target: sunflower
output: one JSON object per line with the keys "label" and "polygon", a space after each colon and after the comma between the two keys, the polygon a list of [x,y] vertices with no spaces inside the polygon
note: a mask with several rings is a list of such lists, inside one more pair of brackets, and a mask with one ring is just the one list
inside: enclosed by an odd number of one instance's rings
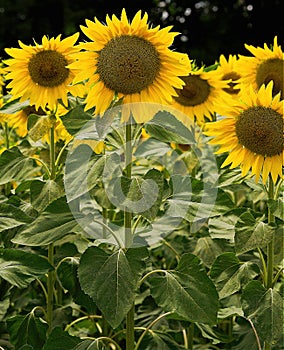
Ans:
{"label": "sunflower", "polygon": [[74,73],[71,69],[67,67],[73,60],[70,55],[79,51],[79,48],[74,46],[79,36],[79,32],[62,40],[60,34],[55,38],[48,39],[47,36],[43,36],[41,45],[35,42],[35,46],[28,46],[19,41],[20,48],[7,48],[6,51],[12,58],[5,60],[8,72],[6,79],[11,80],[7,87],[9,90],[11,87],[11,94],[16,98],[20,98],[20,101],[29,100],[31,105],[35,105],[36,109],[41,108],[45,108],[47,104],[50,109],[55,109],[58,99],[61,99],[64,104],[67,105],[67,93],[72,91],[73,87],[70,84],[74,78]]}
{"label": "sunflower", "polygon": [[205,117],[211,120],[215,112],[218,112],[219,106],[226,102],[229,103],[230,97],[224,90],[224,89],[229,87],[228,82],[230,81],[223,80],[221,74],[215,70],[207,71],[203,67],[199,69],[191,71],[189,75],[181,77],[185,84],[182,89],[176,89],[178,96],[173,98],[173,107],[179,110],[189,117],[192,120],[196,120],[200,125],[205,121]]}
{"label": "sunflower", "polygon": [[5,84],[5,80],[4,77],[6,72],[5,71],[3,67],[2,66],[1,61],[0,63],[0,96],[3,95],[3,88]]}
{"label": "sunflower", "polygon": [[181,88],[185,83],[178,76],[187,75],[190,70],[190,62],[187,55],[169,50],[177,33],[171,31],[171,27],[160,29],[160,27],[149,28],[147,23],[148,17],[147,12],[141,17],[141,11],[137,12],[130,24],[123,8],[120,21],[115,15],[106,17],[106,25],[104,25],[95,18],[94,22],[86,19],[86,26],[81,26],[81,30],[92,42],[80,43],[81,52],[76,55],[79,59],[68,67],[78,70],[74,83],[87,80],[90,87],[86,100],[86,110],[96,107],[95,115],[103,114],[115,100],[122,100],[123,104],[146,102],[150,102],[163,104],[171,102],[172,96],[176,96],[175,88]]}
{"label": "sunflower", "polygon": [[268,84],[271,80],[274,82],[273,87],[273,96],[280,92],[282,100],[284,97],[284,81],[283,77],[284,73],[284,56],[281,47],[277,43],[277,35],[274,39],[274,43],[271,49],[268,48],[267,44],[264,44],[264,48],[259,47],[255,47],[251,45],[245,45],[246,49],[250,51],[254,56],[252,57],[244,56],[240,55],[239,64],[239,71],[242,77],[240,80],[246,87],[252,84],[255,89],[259,89],[263,84]]}
{"label": "sunflower", "polygon": [[222,75],[221,79],[226,81],[230,80],[229,84],[228,82],[229,87],[227,87],[223,88],[224,91],[228,93],[231,97],[235,98],[239,98],[240,89],[238,83],[238,81],[241,77],[238,66],[238,57],[235,55],[229,55],[228,60],[224,55],[220,55],[218,66],[216,70],[216,71]]}
{"label": "sunflower", "polygon": [[273,97],[273,82],[269,82],[267,86],[263,85],[257,92],[251,86],[247,94],[242,95],[239,105],[233,107],[226,112],[227,117],[212,123],[207,123],[205,134],[209,136],[215,136],[208,142],[221,146],[216,153],[230,152],[228,156],[222,165],[224,167],[231,163],[230,168],[234,168],[240,165],[243,177],[251,170],[251,174],[255,176],[255,181],[258,182],[261,174],[263,183],[266,183],[269,173],[276,184],[278,177],[282,178],[283,152],[283,108],[284,101],[280,99],[280,92]]}

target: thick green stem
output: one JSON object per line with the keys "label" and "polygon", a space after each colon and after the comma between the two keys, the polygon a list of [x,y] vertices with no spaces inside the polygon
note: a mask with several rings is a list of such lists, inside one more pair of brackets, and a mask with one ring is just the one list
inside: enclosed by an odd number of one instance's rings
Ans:
{"label": "thick green stem", "polygon": [[[132,171],[132,149],[131,128],[131,123],[127,123],[125,127],[126,134],[125,153],[125,176],[131,179]],[[131,225],[132,221],[132,213],[126,210],[125,209],[124,216],[125,240],[125,246],[129,248],[132,244],[132,240],[133,238],[132,233],[132,229]]]}
{"label": "thick green stem", "polygon": [[193,345],[194,333],[194,323],[192,322],[188,328],[188,333],[187,331],[188,337],[187,335],[188,345],[188,349],[191,350],[193,349]]}
{"label": "thick green stem", "polygon": [[[273,286],[273,281],[274,261],[274,237],[272,237],[272,240],[268,243],[267,250],[267,276],[266,285],[267,289],[272,288]],[[272,179],[270,176],[269,181],[269,186],[268,193],[269,199],[274,199],[274,184]],[[275,218],[273,214],[269,208],[268,209],[268,224],[272,224],[275,222]]]}
{"label": "thick green stem", "polygon": [[134,348],[135,343],[134,330],[134,319],[135,311],[134,304],[128,313],[127,312],[126,321],[126,350],[133,350]]}
{"label": "thick green stem", "polygon": [[56,168],[55,151],[55,132],[54,127],[51,127],[50,132],[50,176],[51,180],[54,180],[56,176]]}
{"label": "thick green stem", "polygon": [[[48,333],[50,333],[52,329],[53,309],[53,298],[54,278],[54,271],[50,271],[48,272],[47,281],[47,317],[48,329]],[[48,261],[53,267],[54,261],[54,250],[53,243],[50,243],[48,247]]]}
{"label": "thick green stem", "polygon": [[[273,288],[273,282],[274,262],[274,234],[270,242],[268,243],[267,248],[267,277],[265,283],[267,289],[272,288]],[[272,179],[270,175],[269,179],[268,196],[269,199],[274,199],[274,184]],[[268,209],[268,224],[272,224],[275,222],[275,218],[272,212],[271,211],[269,207]],[[269,343],[265,342],[264,346],[264,350],[271,350],[271,346]]]}
{"label": "thick green stem", "polygon": [[[127,123],[125,127],[126,136],[125,151],[125,176],[131,179],[132,171],[132,150],[131,127],[131,123]],[[134,322],[135,308],[133,303],[131,308],[126,317],[126,350],[133,350],[135,345],[134,328]],[[132,235],[132,213],[126,210],[125,209],[124,216],[125,242],[125,247],[130,247],[132,243],[133,236]]]}

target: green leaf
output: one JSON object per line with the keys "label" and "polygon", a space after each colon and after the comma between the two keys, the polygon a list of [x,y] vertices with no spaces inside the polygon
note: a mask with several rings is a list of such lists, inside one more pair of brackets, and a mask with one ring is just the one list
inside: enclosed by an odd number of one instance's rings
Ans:
{"label": "green leaf", "polygon": [[14,181],[19,182],[26,180],[33,174],[36,172],[36,167],[33,166],[34,162],[33,160],[24,156],[17,147],[13,147],[3,152],[0,157],[0,185],[3,184]]}
{"label": "green leaf", "polygon": [[126,253],[126,257],[128,261],[133,274],[133,276],[136,282],[136,284],[138,283],[139,279],[146,268],[146,261],[149,257],[149,253],[147,248],[145,247],[139,247],[137,248],[129,248]]}
{"label": "green leaf", "polygon": [[195,248],[193,252],[193,254],[197,255],[202,261],[206,267],[211,267],[212,264],[215,260],[218,255],[222,254],[222,247],[218,244],[218,240],[214,240],[210,237],[206,236],[198,239]]}
{"label": "green leaf", "polygon": [[167,152],[172,151],[172,148],[166,143],[158,140],[154,138],[150,137],[144,141],[138,146],[136,151],[135,152],[135,158],[139,159],[142,158],[147,158],[152,159],[156,157],[160,157],[165,155]]}
{"label": "green leaf", "polygon": [[63,287],[64,288],[69,291],[72,296],[73,300],[79,305],[83,306],[91,313],[96,311],[96,306],[93,300],[89,295],[85,294],[81,287],[77,276],[78,272],[79,261],[75,258],[70,258],[64,261],[58,266],[57,271],[57,275]]}
{"label": "green leaf", "polygon": [[78,105],[71,109],[68,113],[61,117],[61,119],[64,125],[68,132],[72,135],[74,135],[81,130],[81,129],[88,121],[92,119],[92,115],[89,110],[89,112],[85,112],[84,110],[84,106]]}
{"label": "green leaf", "polygon": [[218,256],[212,266],[210,273],[210,275],[216,286],[219,294],[220,299],[227,297],[239,291],[247,282],[256,277],[259,273],[259,269],[257,265],[251,262],[241,263],[234,253],[228,252],[229,253],[224,253]]}
{"label": "green leaf", "polygon": [[164,183],[163,175],[157,169],[151,169],[142,177],[138,176],[134,176],[130,179],[124,176],[112,179],[108,187],[108,194],[111,194],[110,201],[122,210],[128,210],[136,214],[141,215],[149,220],[153,220],[159,211],[162,200],[162,194]]}
{"label": "green leaf", "polygon": [[[8,331],[10,335],[10,342],[14,345],[16,349],[20,349],[22,345],[23,346],[30,346],[34,349],[41,349],[45,343],[46,337],[46,332],[48,327],[46,323],[43,323],[41,319],[35,317],[34,313],[32,312],[25,316],[17,315],[7,320],[7,325]],[[28,349],[27,347],[25,348],[22,349]]]}
{"label": "green leaf", "polygon": [[237,208],[227,212],[222,215],[214,217],[210,217],[208,223],[209,231],[210,235],[214,240],[214,238],[219,239],[226,239],[232,242],[233,243],[234,242],[235,230],[235,225],[240,216],[243,212],[247,210],[247,208]]}
{"label": "green leaf", "polygon": [[114,328],[118,327],[123,320],[130,309],[134,301],[136,285],[134,276],[126,256],[121,249],[109,255],[99,248],[95,247],[91,247],[85,251],[81,258],[78,273],[80,282],[83,290],[94,299],[97,305],[110,325]]}
{"label": "green leaf", "polygon": [[284,212],[284,203],[282,198],[279,198],[276,200],[269,199],[267,203],[269,208],[270,209],[272,214],[276,217],[282,220],[283,220]]}
{"label": "green leaf", "polygon": [[275,344],[282,334],[283,319],[282,314],[283,302],[282,298],[278,292],[271,288],[267,290],[257,281],[251,281],[243,291],[242,298],[242,304],[245,316],[251,320],[254,325],[257,332],[261,338],[270,344]]}
{"label": "green leaf", "polygon": [[78,345],[71,349],[74,350],[107,350],[110,348],[103,344],[103,341],[97,340],[92,340],[86,339],[88,340],[84,340],[78,344]]}
{"label": "green leaf", "polygon": [[80,339],[76,337],[70,335],[59,327],[55,327],[49,335],[47,340],[42,350],[72,350],[76,345],[80,343]]}
{"label": "green leaf", "polygon": [[273,237],[274,227],[271,226],[262,222],[261,218],[255,219],[253,215],[249,212],[244,212],[240,217],[235,226],[236,233],[235,234],[235,244],[236,252],[239,254],[252,250],[259,247],[261,248],[266,247],[268,243],[272,240]]}
{"label": "green leaf", "polygon": [[19,99],[15,99],[17,100],[13,100],[3,105],[0,109],[1,114],[13,114],[21,110],[30,105],[30,103],[28,100],[23,102],[19,102]]}
{"label": "green leaf", "polygon": [[5,203],[0,203],[0,232],[2,232],[9,229],[19,227],[28,223],[32,222],[33,218],[28,215],[20,209],[16,207],[13,205]]}
{"label": "green leaf", "polygon": [[193,133],[182,123],[176,119],[174,115],[166,111],[160,111],[148,122],[144,126],[147,133],[153,137],[161,141],[166,142],[173,142],[181,144],[191,144],[196,143]]}
{"label": "green leaf", "polygon": [[151,331],[152,332],[147,332],[142,341],[140,347],[144,350],[154,350],[152,349],[159,350],[180,350],[185,349],[179,345],[176,341],[167,334],[165,332]]}
{"label": "green leaf", "polygon": [[35,279],[42,276],[50,270],[54,269],[53,268],[46,259],[35,254],[14,249],[8,249],[0,248],[0,276],[7,281],[13,285],[17,286],[19,288],[23,288],[29,285]]}
{"label": "green leaf", "polygon": [[68,201],[69,202],[82,196],[87,193],[100,181],[107,162],[110,156],[104,155],[94,155],[93,151],[87,144],[83,144],[78,146],[69,153],[66,164],[65,171],[64,180]]}
{"label": "green leaf", "polygon": [[247,349],[252,350],[259,350],[255,334],[250,323],[245,319],[241,317],[238,317],[234,323],[233,328],[233,336],[234,340],[232,346],[232,350],[243,350]]}
{"label": "green leaf", "polygon": [[32,223],[31,223],[25,228],[21,231],[16,234],[12,241],[14,243],[31,246],[44,246],[53,243],[62,238],[68,234],[80,231],[81,229],[78,223],[74,218],[70,210],[65,197],[62,197],[52,202]]}
{"label": "green leaf", "polygon": [[53,180],[47,180],[46,182],[38,180],[36,180],[31,182],[30,190],[31,192],[31,203],[34,208],[39,212],[43,211],[47,206],[55,200],[61,197],[64,193],[63,188]]}
{"label": "green leaf", "polygon": [[218,305],[218,295],[214,285],[207,275],[206,272],[202,266],[199,258],[189,253],[183,254],[176,269],[172,271],[166,271],[162,276],[152,277],[150,281],[151,294],[157,303],[166,312],[171,311],[175,312],[176,315],[182,319],[194,322],[199,322],[207,324],[216,324]]}

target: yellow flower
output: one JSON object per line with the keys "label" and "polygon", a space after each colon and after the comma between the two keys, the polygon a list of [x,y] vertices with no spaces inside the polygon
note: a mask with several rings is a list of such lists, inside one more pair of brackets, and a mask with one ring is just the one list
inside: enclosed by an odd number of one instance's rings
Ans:
{"label": "yellow flower", "polygon": [[70,55],[79,51],[79,48],[74,46],[79,36],[79,32],[62,40],[61,35],[49,39],[44,35],[42,39],[42,44],[35,43],[35,46],[28,46],[19,41],[20,48],[7,48],[6,51],[12,58],[6,60],[8,74],[6,76],[6,80],[11,80],[7,87],[9,90],[11,87],[11,94],[16,98],[20,98],[20,101],[29,100],[31,105],[35,105],[36,109],[40,107],[45,108],[47,104],[50,110],[55,109],[58,99],[61,99],[66,106],[67,104],[67,92],[72,93],[73,88],[70,84],[75,76],[73,70],[67,67],[73,60]]}
{"label": "yellow flower", "polygon": [[252,84],[255,89],[259,89],[263,84],[268,84],[271,80],[274,82],[273,87],[273,95],[275,95],[281,91],[281,100],[284,96],[284,56],[281,47],[277,43],[277,35],[274,39],[274,45],[270,50],[267,45],[268,44],[264,44],[264,48],[259,47],[255,47],[251,45],[245,45],[246,49],[247,49],[255,56],[251,57],[245,56],[240,55],[239,64],[239,71],[242,77],[239,81],[243,84],[247,87]]}
{"label": "yellow flower", "polygon": [[224,55],[220,55],[219,62],[219,64],[216,70],[216,72],[220,73],[222,76],[222,80],[228,81],[229,80],[228,87],[223,88],[224,91],[228,93],[231,97],[235,98],[239,98],[239,94],[240,90],[238,83],[238,81],[241,77],[238,66],[238,59],[236,55],[229,55],[228,60]]}
{"label": "yellow flower", "polygon": [[222,80],[222,75],[215,70],[207,71],[203,68],[193,71],[187,76],[182,77],[185,83],[184,88],[177,90],[178,97],[174,97],[173,107],[179,110],[189,117],[191,120],[195,120],[200,124],[204,123],[205,117],[212,121],[212,115],[216,112],[218,113],[219,106],[230,100],[230,96],[223,89],[228,87],[228,81]]}
{"label": "yellow flower", "polygon": [[246,95],[242,94],[239,105],[229,108],[228,106],[227,117],[215,122],[207,123],[205,133],[209,136],[214,136],[210,143],[219,145],[220,147],[216,153],[230,152],[228,156],[221,167],[231,164],[230,168],[234,168],[240,165],[243,177],[251,170],[251,174],[255,176],[255,180],[257,183],[261,174],[262,180],[265,184],[270,173],[274,183],[277,181],[278,177],[282,177],[283,153],[283,105],[284,101],[280,99],[280,93],[273,97],[273,82],[270,82],[267,86],[263,85],[257,92],[251,86]]}
{"label": "yellow flower", "polygon": [[[74,83],[88,80],[90,88],[86,100],[86,110],[96,106],[95,115],[102,115],[115,100],[123,99],[123,104],[147,102],[166,104],[171,102],[172,96],[176,96],[175,88],[181,88],[185,83],[178,77],[189,74],[190,68],[190,62],[186,54],[175,52],[169,49],[177,33],[171,31],[171,27],[160,29],[160,27],[149,28],[147,13],[141,16],[141,11],[137,12],[130,24],[123,8],[120,21],[115,15],[106,17],[106,25],[104,25],[95,18],[95,22],[86,19],[86,26],[81,26],[82,32],[93,41],[79,44],[83,51],[76,55],[79,59],[68,67],[78,70]],[[137,115],[144,111],[137,106],[134,116],[139,123],[152,118],[147,115],[143,117]],[[127,120],[129,109],[123,109],[123,119]]]}

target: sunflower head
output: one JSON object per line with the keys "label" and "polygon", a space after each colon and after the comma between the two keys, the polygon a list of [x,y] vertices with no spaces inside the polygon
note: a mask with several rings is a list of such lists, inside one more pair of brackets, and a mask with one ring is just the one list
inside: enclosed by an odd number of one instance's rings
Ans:
{"label": "sunflower head", "polygon": [[122,99],[124,104],[141,102],[168,103],[172,101],[172,96],[176,95],[175,88],[180,88],[185,84],[179,76],[186,75],[190,72],[190,62],[187,55],[169,50],[177,33],[170,32],[171,27],[160,29],[159,27],[149,28],[147,13],[142,16],[141,11],[138,12],[130,23],[123,8],[120,20],[115,15],[106,17],[106,25],[104,25],[95,18],[94,22],[86,19],[86,26],[81,26],[82,31],[92,41],[79,44],[82,51],[78,56],[77,61],[68,66],[76,69],[77,73],[73,83],[87,80],[90,87],[86,100],[86,110],[96,106],[95,114],[102,114],[114,101]]}
{"label": "sunflower head", "polygon": [[280,92],[273,97],[273,82],[270,82],[267,86],[263,85],[257,92],[251,87],[247,93],[242,95],[240,104],[226,110],[227,117],[213,123],[208,123],[206,127],[206,134],[215,137],[209,142],[219,145],[220,147],[217,153],[230,152],[222,166],[231,164],[231,169],[240,165],[242,171],[242,176],[246,175],[251,168],[251,174],[256,176],[256,183],[261,175],[264,183],[266,183],[269,173],[275,183],[279,177],[282,177],[283,154],[284,145],[283,142],[283,108],[284,101],[280,99]]}
{"label": "sunflower head", "polygon": [[225,101],[231,101],[230,96],[223,90],[229,87],[228,82],[231,80],[224,80],[219,72],[215,70],[206,71],[204,67],[199,69],[191,71],[189,75],[182,77],[185,85],[180,89],[176,89],[177,94],[174,98],[174,107],[180,110],[185,114],[189,116],[193,121],[195,118],[198,123],[203,123],[206,117],[211,120],[215,112],[218,112],[219,106],[225,103]]}
{"label": "sunflower head", "polygon": [[221,55],[219,59],[219,64],[216,70],[218,72],[222,75],[222,80],[229,81],[228,83],[228,87],[223,88],[223,90],[232,96],[237,98],[239,94],[240,90],[239,86],[238,85],[238,81],[241,77],[238,67],[238,59],[236,55],[229,55],[228,59],[226,59],[224,55]]}
{"label": "sunflower head", "polygon": [[273,96],[281,92],[281,98],[284,99],[284,56],[281,47],[277,43],[277,35],[274,39],[274,44],[270,49],[265,43],[263,48],[259,47],[255,47],[251,45],[245,45],[246,49],[250,51],[254,55],[249,57],[247,56],[240,56],[239,64],[239,68],[241,73],[241,77],[240,82],[244,84],[247,88],[251,83],[255,89],[259,89],[263,84],[267,85],[271,81],[273,81]]}
{"label": "sunflower head", "polygon": [[28,46],[19,41],[20,48],[16,48],[6,49],[6,51],[12,58],[5,61],[8,73],[6,77],[11,82],[6,86],[11,89],[11,94],[22,101],[29,100],[31,105],[35,105],[37,109],[41,107],[44,108],[48,105],[49,109],[54,109],[60,98],[67,106],[67,93],[72,91],[70,85],[74,77],[74,72],[67,66],[73,62],[72,54],[80,50],[74,46],[79,36],[79,32],[73,35],[62,40],[60,35],[55,38],[48,39],[45,35],[42,39],[42,43]]}

